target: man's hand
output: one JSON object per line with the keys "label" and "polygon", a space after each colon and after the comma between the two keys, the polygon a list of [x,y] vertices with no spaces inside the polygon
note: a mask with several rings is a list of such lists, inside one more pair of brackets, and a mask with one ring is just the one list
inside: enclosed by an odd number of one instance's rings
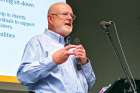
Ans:
{"label": "man's hand", "polygon": [[74,52],[70,52],[71,49],[74,49],[78,46],[74,45],[69,45],[65,46],[65,47],[58,50],[52,55],[53,61],[57,64],[62,64],[63,63],[68,59],[69,55],[75,55]]}
{"label": "man's hand", "polygon": [[88,60],[86,53],[86,52],[83,46],[81,45],[77,45],[76,49],[74,51],[74,55],[75,55],[78,60],[79,58],[79,62],[82,64],[86,64],[87,62],[87,58]]}
{"label": "man's hand", "polygon": [[81,45],[69,45],[65,46],[65,47],[58,50],[54,53],[52,57],[53,57],[54,62],[57,64],[61,64],[65,62],[68,58],[70,55],[75,55],[76,58],[80,60],[78,61],[82,64],[86,64],[87,63],[87,59],[88,59],[86,55],[86,52],[83,46]]}

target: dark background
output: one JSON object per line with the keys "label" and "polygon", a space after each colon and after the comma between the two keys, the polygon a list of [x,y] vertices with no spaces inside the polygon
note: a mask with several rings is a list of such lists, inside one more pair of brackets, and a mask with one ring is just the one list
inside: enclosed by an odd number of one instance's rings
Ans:
{"label": "dark background", "polygon": [[[92,90],[91,89],[90,93],[97,93],[104,86],[111,84],[117,80],[125,77],[121,67],[120,63],[114,53],[110,43],[105,33],[100,29],[99,25],[100,21],[104,20],[109,21],[107,20],[111,20],[115,22],[122,45],[129,65],[133,75],[135,79],[140,79],[140,75],[139,71],[140,61],[140,32],[140,1],[138,0],[67,0],[67,4],[68,2],[73,8],[75,14],[76,14],[77,18],[74,24],[74,28],[73,37],[78,37],[80,38],[82,43],[85,47],[87,49],[87,53],[90,58],[91,59],[95,61],[92,64],[95,73],[97,78],[96,83]],[[112,34],[112,38],[113,38],[118,49],[118,47],[119,47],[117,43],[116,38],[114,34],[115,32],[113,26],[114,25],[111,25],[110,30]]]}

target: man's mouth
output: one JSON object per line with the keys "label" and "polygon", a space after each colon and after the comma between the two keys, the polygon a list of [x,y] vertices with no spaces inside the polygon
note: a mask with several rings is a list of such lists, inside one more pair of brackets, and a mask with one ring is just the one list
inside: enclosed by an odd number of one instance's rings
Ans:
{"label": "man's mouth", "polygon": [[69,26],[73,26],[72,25],[71,23],[65,23],[65,25]]}

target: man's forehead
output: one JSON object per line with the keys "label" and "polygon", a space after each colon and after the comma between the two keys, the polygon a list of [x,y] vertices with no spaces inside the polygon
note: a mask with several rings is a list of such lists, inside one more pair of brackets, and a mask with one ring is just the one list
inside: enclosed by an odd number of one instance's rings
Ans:
{"label": "man's forehead", "polygon": [[55,12],[60,11],[72,11],[71,7],[67,4],[61,3],[60,4],[56,4],[52,6],[52,11],[57,11]]}

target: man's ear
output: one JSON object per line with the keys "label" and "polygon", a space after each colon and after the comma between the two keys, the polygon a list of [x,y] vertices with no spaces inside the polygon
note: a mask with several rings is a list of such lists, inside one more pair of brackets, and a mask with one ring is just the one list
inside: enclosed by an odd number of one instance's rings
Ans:
{"label": "man's ear", "polygon": [[53,18],[51,15],[48,15],[48,23],[51,24],[52,24]]}

